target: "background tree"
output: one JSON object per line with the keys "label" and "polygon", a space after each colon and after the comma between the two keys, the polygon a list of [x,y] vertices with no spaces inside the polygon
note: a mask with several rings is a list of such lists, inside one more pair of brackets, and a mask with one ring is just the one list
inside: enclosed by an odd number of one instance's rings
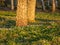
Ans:
{"label": "background tree", "polygon": [[45,5],[44,0],[41,0],[42,4],[42,8],[44,12],[45,10]]}
{"label": "background tree", "polygon": [[55,4],[55,0],[52,0],[52,12],[55,12],[56,8]]}
{"label": "background tree", "polygon": [[14,0],[11,0],[11,10],[14,10]]}
{"label": "background tree", "polygon": [[27,24],[27,0],[18,0],[17,11],[16,22],[16,26],[26,26]]}
{"label": "background tree", "polygon": [[48,4],[47,2],[48,6],[50,6],[50,2],[51,1],[47,0]]}

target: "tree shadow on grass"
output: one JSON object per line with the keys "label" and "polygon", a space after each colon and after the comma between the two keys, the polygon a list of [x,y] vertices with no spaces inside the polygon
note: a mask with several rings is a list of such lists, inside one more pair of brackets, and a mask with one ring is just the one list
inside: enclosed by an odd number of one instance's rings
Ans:
{"label": "tree shadow on grass", "polygon": [[3,17],[0,17],[0,28],[8,28],[12,27],[16,25],[16,21],[11,19],[7,19]]}

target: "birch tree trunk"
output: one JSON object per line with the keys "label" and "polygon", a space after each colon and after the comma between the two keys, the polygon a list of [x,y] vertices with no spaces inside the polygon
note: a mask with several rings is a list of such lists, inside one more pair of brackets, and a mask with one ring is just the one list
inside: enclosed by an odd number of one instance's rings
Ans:
{"label": "birch tree trunk", "polygon": [[11,10],[14,10],[14,0],[11,0]]}
{"label": "birch tree trunk", "polygon": [[49,2],[50,4],[50,1],[48,0],[47,3],[48,1],[48,6],[50,6]]}
{"label": "birch tree trunk", "polygon": [[42,4],[42,7],[45,12],[45,9],[44,0],[41,0]]}
{"label": "birch tree trunk", "polygon": [[18,0],[17,11],[16,22],[16,26],[26,26],[27,24],[27,0]]}
{"label": "birch tree trunk", "polygon": [[56,7],[58,7],[58,0],[56,0]]}
{"label": "birch tree trunk", "polygon": [[28,0],[28,22],[35,22],[35,12],[36,0]]}

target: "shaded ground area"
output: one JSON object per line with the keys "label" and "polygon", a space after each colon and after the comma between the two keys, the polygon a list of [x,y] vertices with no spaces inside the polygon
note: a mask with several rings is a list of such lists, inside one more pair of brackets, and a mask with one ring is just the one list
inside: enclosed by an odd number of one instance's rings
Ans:
{"label": "shaded ground area", "polygon": [[2,10],[6,11],[10,11],[11,9],[7,7],[0,7],[0,12],[1,10],[4,11]]}

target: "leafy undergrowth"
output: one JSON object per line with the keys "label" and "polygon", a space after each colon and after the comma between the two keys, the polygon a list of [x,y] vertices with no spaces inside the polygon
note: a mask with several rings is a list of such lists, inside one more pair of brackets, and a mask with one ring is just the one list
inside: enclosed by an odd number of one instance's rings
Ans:
{"label": "leafy undergrowth", "polygon": [[15,26],[16,23],[14,18],[12,17],[0,17],[0,28],[9,28]]}
{"label": "leafy undergrowth", "polygon": [[52,20],[60,20],[60,13],[54,12],[56,13],[51,13],[39,12],[41,13],[36,13],[36,19],[41,19]]}
{"label": "leafy undergrowth", "polygon": [[[6,28],[15,27],[16,25],[16,20],[14,16],[14,18],[12,17],[0,17],[0,28]],[[60,26],[60,23],[54,22],[56,21],[52,21],[46,20],[48,21],[44,20],[35,20],[37,21],[33,23],[29,23],[29,25],[35,25],[39,26],[37,25],[41,26],[41,25],[45,26],[46,24],[46,26],[50,25],[54,25],[55,27],[55,25]]]}
{"label": "leafy undergrowth", "polygon": [[[41,12],[36,12],[36,19],[40,19],[53,20],[60,20],[60,13],[57,12],[53,13]],[[0,16],[4,16],[2,17],[6,16],[4,17],[8,16],[9,18],[9,16],[14,17],[16,16],[16,11],[0,11]]]}
{"label": "leafy undergrowth", "polygon": [[0,45],[58,45],[56,44],[60,45],[60,30],[59,26],[54,25],[56,26],[51,25],[53,26],[48,25],[50,26],[33,26],[35,25],[31,26],[21,27],[17,27],[6,29],[2,28],[4,29],[0,29]]}
{"label": "leafy undergrowth", "polygon": [[35,23],[31,23],[25,27],[15,27],[16,23],[15,19],[16,20],[15,18],[16,14],[11,12],[12,13],[8,12],[9,13],[3,12],[5,13],[1,13],[0,16],[0,45],[60,45],[60,24],[59,26],[60,23],[58,23],[54,20],[58,20],[59,22],[60,18],[60,14],[58,13],[51,14],[49,13],[40,13],[36,14],[36,22]]}
{"label": "leafy undergrowth", "polygon": [[0,16],[12,16],[12,17],[16,16],[16,12],[14,11],[0,11]]}

